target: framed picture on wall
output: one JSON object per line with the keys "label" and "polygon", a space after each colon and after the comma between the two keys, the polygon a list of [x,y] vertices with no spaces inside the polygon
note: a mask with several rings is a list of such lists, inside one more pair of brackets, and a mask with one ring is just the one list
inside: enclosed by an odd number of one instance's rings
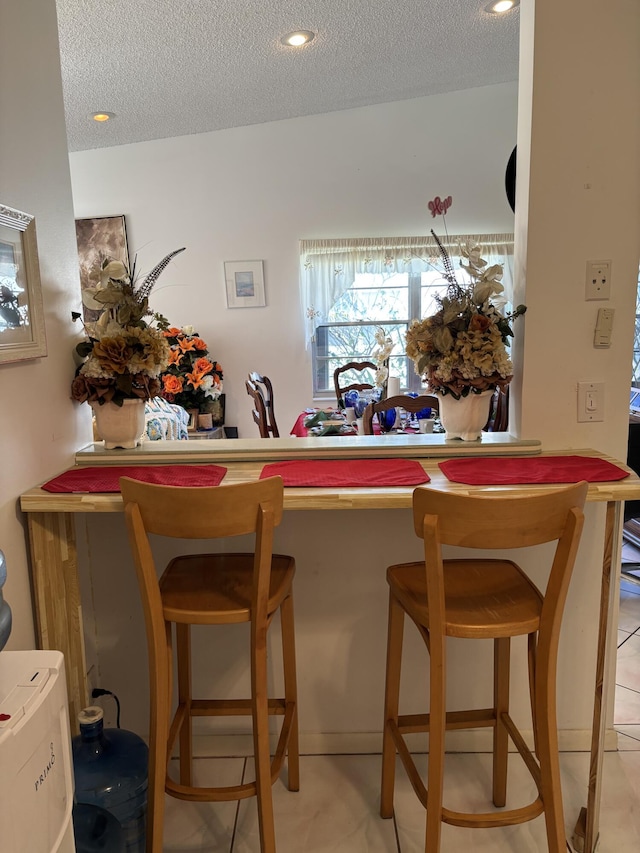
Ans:
{"label": "framed picture on wall", "polygon": [[233,261],[224,263],[227,300],[227,308],[262,307],[266,306],[264,282],[263,261]]}
{"label": "framed picture on wall", "polygon": [[[114,215],[80,219],[75,219],[77,246],[78,250],[81,288],[82,293],[91,286],[90,277],[92,272],[107,258],[121,261],[130,269],[125,220],[125,215]],[[83,299],[83,318],[85,322],[95,322],[102,312],[86,306]]]}
{"label": "framed picture on wall", "polygon": [[47,355],[47,350],[42,296],[37,247],[35,218],[31,215],[0,204],[0,363],[42,357]]}

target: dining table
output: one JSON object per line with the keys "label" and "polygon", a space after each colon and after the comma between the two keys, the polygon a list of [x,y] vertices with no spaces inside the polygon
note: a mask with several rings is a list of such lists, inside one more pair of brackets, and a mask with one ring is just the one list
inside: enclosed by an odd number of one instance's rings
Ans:
{"label": "dining table", "polygon": [[[355,421],[349,423],[344,410],[332,408],[323,408],[309,407],[299,414],[290,431],[291,436],[302,437],[315,437],[307,423],[311,420],[315,427],[320,428],[324,425],[330,427],[337,427],[332,433],[345,437],[353,437],[360,434]],[[391,429],[386,434],[392,435],[401,434],[417,434],[419,431],[414,420],[401,419],[399,427]],[[375,416],[372,425],[374,436],[383,434]],[[322,429],[317,429],[318,437],[324,438],[327,436],[320,434]],[[341,425],[345,425],[338,434],[337,429]],[[323,419],[315,423],[317,418]]]}
{"label": "dining table", "polygon": [[[37,485],[20,496],[20,506],[27,518],[38,646],[42,649],[59,649],[65,654],[71,722],[88,701],[84,630],[78,575],[75,520],[84,514],[123,513],[123,502],[116,483],[122,469],[148,469],[146,474],[172,483],[172,467],[184,469],[194,466],[191,476],[200,476],[199,469],[222,485],[249,482],[277,473],[284,477],[284,513],[299,511],[409,509],[416,484],[427,483],[430,488],[472,495],[498,492],[518,496],[555,488],[563,476],[584,478],[584,470],[599,469],[599,479],[589,480],[587,502],[605,504],[606,511],[599,582],[600,591],[591,748],[591,760],[586,801],[577,820],[573,841],[583,853],[593,853],[597,842],[605,726],[603,699],[607,658],[610,654],[617,589],[612,569],[619,564],[621,507],[626,500],[640,499],[640,477],[625,464],[593,449],[544,451],[538,441],[517,438],[506,433],[490,433],[475,442],[448,441],[443,434],[401,434],[390,437],[356,436],[347,442],[341,437],[314,438],[240,439],[198,443],[161,441],[147,442],[133,450],[106,450],[101,442],[89,445],[76,453],[75,464],[46,483]],[[366,476],[367,461],[400,470],[400,484],[377,479],[385,467],[378,467],[373,483]],[[314,464],[324,466],[334,479],[316,481],[307,473]],[[472,474],[459,474],[465,462]],[[288,472],[298,467],[293,480],[287,480]],[[494,473],[487,478],[492,461]]]}

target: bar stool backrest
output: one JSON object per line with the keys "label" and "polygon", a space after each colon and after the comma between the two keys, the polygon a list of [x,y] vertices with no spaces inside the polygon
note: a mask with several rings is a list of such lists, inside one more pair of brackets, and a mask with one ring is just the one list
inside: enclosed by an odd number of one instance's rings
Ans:
{"label": "bar stool backrest", "polygon": [[443,633],[444,605],[444,591],[442,545],[460,546],[464,548],[497,550],[522,548],[557,541],[556,548],[544,596],[540,628],[540,642],[557,647],[562,614],[584,523],[583,509],[589,483],[581,482],[558,490],[519,497],[481,496],[438,492],[420,487],[414,491],[413,504],[415,534],[423,539],[431,626],[434,634]]}

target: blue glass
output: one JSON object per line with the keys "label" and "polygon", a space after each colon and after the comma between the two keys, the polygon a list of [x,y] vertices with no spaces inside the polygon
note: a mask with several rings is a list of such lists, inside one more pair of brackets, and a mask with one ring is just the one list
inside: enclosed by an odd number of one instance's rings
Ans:
{"label": "blue glass", "polygon": [[345,393],[344,396],[345,407],[354,407],[356,402],[359,397],[358,390],[350,390]]}
{"label": "blue glass", "polygon": [[387,410],[378,412],[377,415],[380,428],[382,432],[390,432],[394,425],[396,420],[396,408],[392,408]]}
{"label": "blue glass", "polygon": [[419,394],[418,392],[406,392],[406,396],[413,397],[411,398],[416,398],[420,395]]}
{"label": "blue glass", "polygon": [[357,418],[361,418],[367,405],[368,405],[370,401],[367,398],[358,396],[354,404],[354,410]]}
{"label": "blue glass", "polygon": [[417,420],[423,419],[427,419],[431,418],[432,409],[428,407],[418,411],[416,414]]}

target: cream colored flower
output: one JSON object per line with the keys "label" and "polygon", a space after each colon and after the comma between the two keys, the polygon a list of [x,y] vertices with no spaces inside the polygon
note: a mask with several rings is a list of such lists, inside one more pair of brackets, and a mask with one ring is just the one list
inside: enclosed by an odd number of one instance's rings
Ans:
{"label": "cream colored flower", "polygon": [[378,387],[383,387],[388,379],[389,372],[387,367],[381,366],[377,368],[375,378],[375,385]]}
{"label": "cream colored flower", "polygon": [[110,280],[123,281],[129,279],[129,273],[125,265],[121,261],[115,260],[111,260],[101,269],[101,282],[103,286],[106,286]]}

